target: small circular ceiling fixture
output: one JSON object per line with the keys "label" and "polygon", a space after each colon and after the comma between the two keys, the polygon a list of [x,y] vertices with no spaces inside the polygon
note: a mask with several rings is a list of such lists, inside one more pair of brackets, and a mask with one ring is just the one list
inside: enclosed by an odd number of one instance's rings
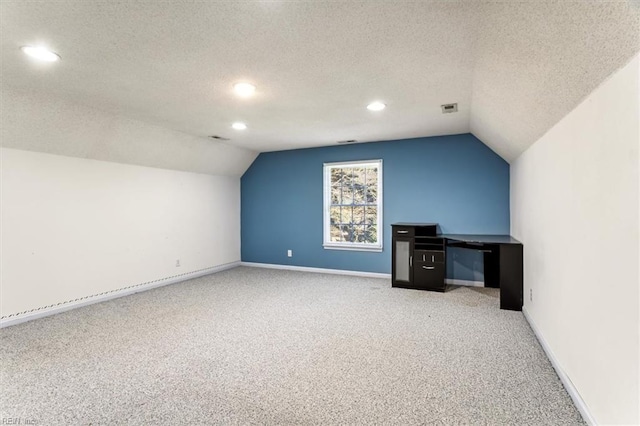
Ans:
{"label": "small circular ceiling fixture", "polygon": [[378,101],[375,101],[367,105],[367,109],[373,111],[380,111],[384,109],[385,109],[386,106],[387,105],[382,102]]}
{"label": "small circular ceiling fixture", "polygon": [[21,46],[21,51],[30,57],[41,61],[48,62],[55,62],[60,60],[61,58],[58,54],[45,48],[41,46]]}
{"label": "small circular ceiling fixture", "polygon": [[242,97],[248,97],[252,96],[255,92],[256,88],[256,86],[252,84],[244,82],[240,82],[233,85],[234,92],[239,96]]}
{"label": "small circular ceiling fixture", "polygon": [[236,130],[243,130],[247,129],[247,125],[245,123],[241,122],[235,122],[232,124],[232,128]]}

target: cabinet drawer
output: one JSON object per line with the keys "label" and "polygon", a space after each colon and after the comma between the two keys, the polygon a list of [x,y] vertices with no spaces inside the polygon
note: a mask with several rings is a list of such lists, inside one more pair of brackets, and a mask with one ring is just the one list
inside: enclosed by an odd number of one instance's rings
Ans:
{"label": "cabinet drawer", "polygon": [[413,237],[414,235],[414,228],[412,227],[394,226],[393,229],[393,234],[394,236],[405,237]]}
{"label": "cabinet drawer", "polygon": [[434,264],[418,263],[414,265],[414,283],[417,287],[431,290],[444,291],[445,287],[445,271],[444,264]]}
{"label": "cabinet drawer", "polygon": [[414,250],[414,260],[417,262],[432,264],[435,263],[445,263],[445,255],[444,251],[419,250]]}

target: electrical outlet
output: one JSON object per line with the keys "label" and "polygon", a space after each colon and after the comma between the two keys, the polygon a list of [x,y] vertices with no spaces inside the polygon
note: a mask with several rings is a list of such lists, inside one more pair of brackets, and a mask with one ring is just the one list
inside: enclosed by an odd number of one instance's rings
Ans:
{"label": "electrical outlet", "polygon": [[532,290],[530,287],[530,302],[532,302]]}
{"label": "electrical outlet", "polygon": [[292,257],[293,255],[292,250],[287,250],[287,255],[288,257]]}
{"label": "electrical outlet", "polygon": [[180,267],[180,260],[178,260],[180,259],[176,260],[176,267]]}

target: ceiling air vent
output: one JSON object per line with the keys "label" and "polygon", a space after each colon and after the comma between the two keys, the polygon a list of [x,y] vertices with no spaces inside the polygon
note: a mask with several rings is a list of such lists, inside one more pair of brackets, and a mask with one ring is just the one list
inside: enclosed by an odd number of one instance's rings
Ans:
{"label": "ceiling air vent", "polygon": [[358,141],[354,139],[350,139],[352,140],[347,140],[337,141],[338,144],[346,144],[355,143]]}
{"label": "ceiling air vent", "polygon": [[208,138],[224,141],[228,141],[231,139],[216,135],[212,135]]}
{"label": "ceiling air vent", "polygon": [[453,103],[451,104],[447,104],[441,105],[442,111],[442,113],[453,113],[458,111],[458,108],[457,103]]}

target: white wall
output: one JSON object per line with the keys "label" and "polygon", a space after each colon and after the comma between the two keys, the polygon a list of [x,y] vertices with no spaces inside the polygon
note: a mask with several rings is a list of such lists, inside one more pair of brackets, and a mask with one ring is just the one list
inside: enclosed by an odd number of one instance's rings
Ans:
{"label": "white wall", "polygon": [[[631,62],[614,74],[516,160],[511,166],[511,214],[512,234],[524,244],[525,309],[583,400],[598,424],[638,424],[640,395],[638,385],[640,356],[639,347],[639,246],[639,143],[639,59],[637,55]],[[534,297],[529,300],[530,289]]]}
{"label": "white wall", "polygon": [[[120,164],[11,149],[1,148],[1,274],[1,317],[60,302],[240,260],[240,182],[238,177],[224,177]],[[178,258],[182,266],[175,267]]]}

